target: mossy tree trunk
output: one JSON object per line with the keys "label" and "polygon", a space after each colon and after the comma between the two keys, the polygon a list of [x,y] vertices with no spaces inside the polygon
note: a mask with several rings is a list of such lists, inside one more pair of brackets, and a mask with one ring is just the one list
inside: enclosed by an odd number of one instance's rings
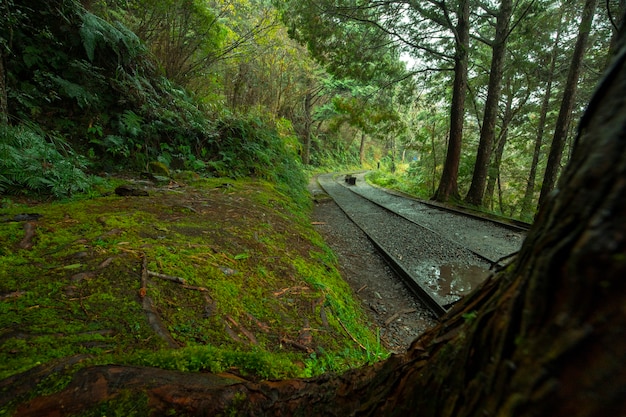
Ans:
{"label": "mossy tree trunk", "polygon": [[[170,372],[156,369],[114,366],[85,368],[77,373],[69,387],[62,392],[34,399],[17,411],[19,416],[73,413],[122,395],[147,395],[147,404],[157,416],[172,411],[197,415],[214,415],[238,411],[237,415],[310,416],[382,415],[387,416],[622,416],[626,411],[626,219],[626,43],[622,43],[619,58],[589,106],[569,165],[561,179],[558,190],[543,206],[516,260],[493,277],[444,317],[442,323],[415,341],[406,354],[394,356],[383,362],[346,373],[305,380],[250,382],[222,376]],[[7,395],[22,388],[13,380],[1,390]]]}

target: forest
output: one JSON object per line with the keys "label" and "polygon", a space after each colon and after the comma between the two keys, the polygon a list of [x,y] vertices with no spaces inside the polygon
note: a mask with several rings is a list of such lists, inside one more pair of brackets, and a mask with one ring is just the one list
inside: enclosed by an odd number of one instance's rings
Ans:
{"label": "forest", "polygon": [[0,190],[9,194],[23,189],[63,197],[88,190],[95,174],[128,168],[141,171],[153,164],[210,175],[270,177],[282,183],[299,182],[296,172],[337,167],[381,167],[371,180],[423,197],[470,206],[531,222],[540,200],[549,194],[569,157],[578,119],[608,61],[623,3],[616,1],[465,1],[383,2],[365,3],[312,1],[82,1],[28,2],[2,1],[0,107],[4,126]]}
{"label": "forest", "polygon": [[[0,4],[0,249],[0,353],[0,414],[29,415],[224,415],[617,416],[626,414],[626,317],[624,313],[626,156],[626,32],[619,30],[626,7],[625,0],[440,0],[402,1],[294,0],[2,0]],[[386,355],[376,334],[365,327],[334,265],[336,260],[311,229],[306,181],[318,172],[370,169],[369,181],[425,198],[534,223],[520,251],[401,354]],[[194,183],[184,196],[175,189],[147,200],[119,198],[103,191],[135,176],[162,184]],[[42,223],[34,211],[47,207]],[[313,337],[320,342],[317,351],[308,347]]]}

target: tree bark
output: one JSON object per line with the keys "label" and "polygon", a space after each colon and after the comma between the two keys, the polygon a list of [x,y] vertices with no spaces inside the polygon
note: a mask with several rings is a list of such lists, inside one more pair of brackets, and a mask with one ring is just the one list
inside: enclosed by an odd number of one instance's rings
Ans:
{"label": "tree bark", "polygon": [[[484,200],[484,205],[491,210],[494,210],[494,195],[496,182],[500,185],[500,169],[505,147],[508,139],[508,133],[509,125],[513,117],[513,110],[512,110],[514,94],[511,90],[507,97],[504,113],[502,119],[502,128],[497,141],[496,142],[496,150],[493,156],[493,160],[491,166],[485,192]],[[504,210],[502,202],[501,191],[499,186],[499,193],[500,213]]]}
{"label": "tree bark", "polygon": [[467,203],[477,206],[482,206],[489,166],[495,135],[495,131],[503,74],[504,63],[507,50],[507,41],[509,34],[509,26],[513,8],[512,0],[502,0],[497,18],[495,35],[492,46],[492,56],[488,88],[480,139],[471,184],[465,199]]}
{"label": "tree bark", "polygon": [[458,172],[459,168],[463,135],[463,128],[465,113],[465,103],[467,91],[468,77],[469,23],[470,13],[469,0],[460,0],[457,14],[458,19],[455,31],[455,54],[454,77],[450,116],[450,129],[447,152],[441,179],[438,187],[432,199],[444,203],[450,199],[459,199],[458,184]]}
{"label": "tree bark", "polygon": [[359,151],[359,157],[360,165],[363,166],[365,159],[365,150],[366,136],[365,132],[361,132],[361,137]]}
{"label": "tree bark", "polygon": [[586,0],[582,16],[577,39],[569,70],[559,113],[550,149],[539,200],[539,207],[545,202],[555,186],[560,168],[561,161],[570,124],[578,82],[587,43],[591,29],[592,23],[598,0]]}
{"label": "tree bark", "polygon": [[11,25],[11,13],[12,7],[10,7],[9,2],[3,1],[2,3],[3,23],[6,27],[6,33],[7,39],[5,39],[6,45],[0,44],[0,124],[8,124],[8,106],[7,83],[7,75],[5,64],[5,57],[6,53],[5,48],[11,49],[13,41],[13,31]]}
{"label": "tree bark", "polygon": [[312,94],[309,90],[305,96],[304,107],[304,144],[302,154],[302,161],[304,165],[309,165],[310,163],[311,142],[312,136]]}

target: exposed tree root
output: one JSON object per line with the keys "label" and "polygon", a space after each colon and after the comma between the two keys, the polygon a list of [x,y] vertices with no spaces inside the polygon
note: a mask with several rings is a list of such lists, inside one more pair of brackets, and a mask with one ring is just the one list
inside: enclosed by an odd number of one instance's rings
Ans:
{"label": "exposed tree root", "polygon": [[175,349],[179,347],[170,334],[164,326],[158,314],[154,309],[151,298],[147,294],[147,281],[148,277],[147,262],[147,258],[144,253],[142,257],[141,284],[140,292],[139,293],[142,300],[142,308],[148,319],[149,324],[158,336],[167,343],[169,347]]}
{"label": "exposed tree root", "polygon": [[22,249],[31,249],[34,245],[33,241],[32,241],[35,235],[36,231],[36,226],[35,222],[25,222],[24,227],[25,235],[21,241],[20,240],[19,247]]}

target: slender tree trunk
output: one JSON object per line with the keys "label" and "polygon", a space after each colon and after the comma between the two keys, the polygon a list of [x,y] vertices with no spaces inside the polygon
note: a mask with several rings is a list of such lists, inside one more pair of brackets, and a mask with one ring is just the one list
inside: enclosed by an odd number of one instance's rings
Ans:
{"label": "slender tree trunk", "polygon": [[[513,95],[511,91],[507,97],[505,110],[502,120],[502,129],[496,142],[497,144],[496,151],[493,156],[493,160],[489,172],[489,176],[486,187],[485,196],[485,206],[493,210],[494,206],[493,202],[496,182],[500,183],[500,169],[503,156],[508,137],[508,127],[513,115],[512,107],[513,103]],[[501,190],[499,186],[499,191],[500,211],[503,212],[501,193]]]}
{"label": "slender tree trunk", "polygon": [[0,45],[0,124],[8,124],[8,106],[7,83],[7,78],[5,64],[5,48],[11,49],[13,41],[13,31],[11,25],[11,16],[12,4],[3,0],[1,3],[2,7],[0,9],[3,15],[2,19],[4,20],[3,24],[7,25],[6,32],[7,39],[5,39],[6,45]]}
{"label": "slender tree trunk", "polygon": [[302,155],[302,161],[304,165],[309,165],[310,163],[311,142],[312,136],[312,96],[311,92],[307,92],[304,103],[304,141]]}
{"label": "slender tree trunk", "polygon": [[[176,414],[197,415],[304,416],[388,416],[453,417],[506,416],[597,417],[626,415],[626,315],[623,310],[626,296],[626,264],[624,260],[626,205],[626,43],[621,44],[620,63],[604,79],[603,86],[588,109],[570,163],[560,181],[559,191],[546,200],[516,259],[455,306],[438,325],[413,342],[406,354],[394,355],[383,362],[344,373],[309,379],[251,382],[234,377],[178,372],[142,367],[106,366],[86,367],[77,372],[67,386],[59,392],[29,400],[15,411],[19,416],[69,415],[97,409],[108,401],[142,395],[156,415]],[[8,399],[27,394],[23,388],[32,382],[26,378],[16,378],[2,384],[0,393]],[[42,375],[30,372],[31,379],[43,380]]]}
{"label": "slender tree trunk", "polygon": [[476,158],[471,185],[465,199],[467,203],[477,206],[482,206],[490,160],[495,136],[495,131],[503,74],[504,63],[507,50],[507,41],[509,33],[509,26],[512,13],[512,0],[502,0],[497,18],[495,38],[493,42],[491,66],[488,86],[488,90],[479,145]]}
{"label": "slender tree trunk", "polygon": [[362,132],[359,150],[359,157],[360,165],[363,166],[365,159],[365,149],[366,137],[365,132]]}
{"label": "slender tree trunk", "polygon": [[608,10],[606,11],[610,12],[610,16],[612,25],[612,33],[609,51],[609,59],[615,54],[615,50],[619,39],[619,29],[623,24],[623,17],[626,10],[626,0],[619,0],[616,8],[609,3],[607,3]]}
{"label": "slender tree trunk", "polygon": [[447,152],[442,175],[438,188],[433,197],[435,201],[445,202],[451,199],[459,199],[458,184],[458,174],[461,152],[465,111],[465,102],[467,93],[468,75],[469,26],[469,0],[461,0],[458,9],[458,20],[455,32],[455,56],[454,77],[450,117],[450,131]]}
{"label": "slender tree trunk", "polygon": [[543,204],[554,188],[556,184],[561,161],[571,119],[572,112],[584,55],[598,0],[586,0],[579,29],[579,31],[566,83],[564,90],[564,94],[559,113],[551,145],[539,200],[539,207]]}
{"label": "slender tree trunk", "polygon": [[550,104],[550,100],[552,92],[552,84],[554,80],[557,58],[562,30],[563,11],[561,7],[561,13],[559,16],[559,25],[554,44],[550,58],[548,78],[546,85],[546,90],[542,102],[535,140],[533,155],[524,196],[521,203],[520,214],[521,218],[531,218],[531,211],[534,212],[531,208],[532,207],[535,191],[535,185],[539,160],[543,143],[544,131]]}
{"label": "slender tree trunk", "polygon": [[436,123],[437,122],[433,121],[430,138],[431,138],[431,151],[433,163],[432,174],[431,185],[432,183],[432,193],[435,194],[435,187],[437,175],[437,155],[435,142],[436,136]]}

